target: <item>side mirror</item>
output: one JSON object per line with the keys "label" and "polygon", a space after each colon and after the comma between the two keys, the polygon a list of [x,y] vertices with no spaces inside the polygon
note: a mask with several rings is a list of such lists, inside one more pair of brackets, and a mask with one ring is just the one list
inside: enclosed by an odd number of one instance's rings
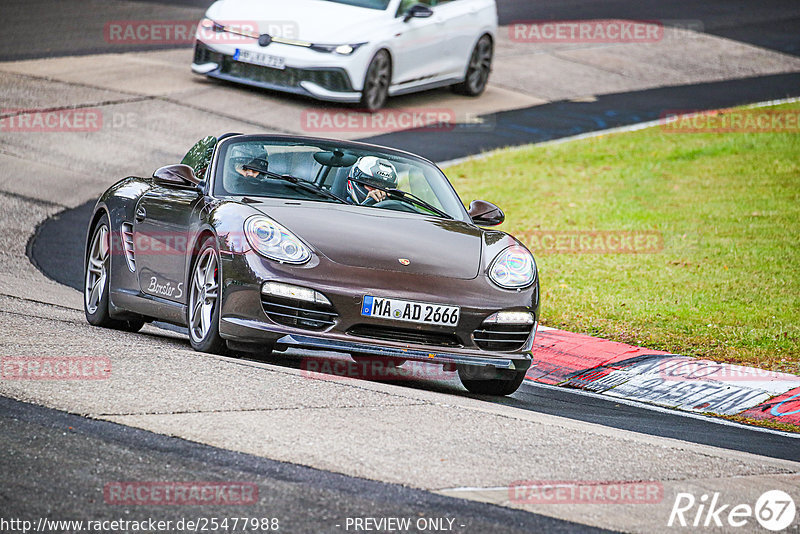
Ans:
{"label": "side mirror", "polygon": [[476,200],[471,203],[468,212],[474,224],[481,226],[495,226],[504,222],[505,218],[504,212],[498,207],[492,203],[480,200]]}
{"label": "side mirror", "polygon": [[413,4],[406,12],[404,18],[404,22],[407,22],[413,18],[430,18],[433,14],[433,10],[429,7],[422,4]]}
{"label": "side mirror", "polygon": [[162,167],[156,170],[153,175],[154,179],[161,184],[175,186],[197,186],[202,182],[195,174],[193,170],[190,166],[183,164],[175,164]]}

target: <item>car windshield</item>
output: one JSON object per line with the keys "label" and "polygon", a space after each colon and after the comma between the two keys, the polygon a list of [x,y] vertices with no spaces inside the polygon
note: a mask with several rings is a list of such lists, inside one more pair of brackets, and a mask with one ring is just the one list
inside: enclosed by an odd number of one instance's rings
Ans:
{"label": "car windshield", "polygon": [[463,205],[447,179],[437,167],[420,158],[410,157],[377,148],[356,146],[329,141],[306,140],[292,141],[248,137],[241,140],[233,139],[220,145],[216,167],[213,194],[218,197],[262,197],[344,204],[359,206],[363,209],[386,209],[442,218],[469,220]]}
{"label": "car windshield", "polygon": [[325,1],[332,2],[366,8],[380,10],[385,10],[388,6],[391,0],[322,0]]}

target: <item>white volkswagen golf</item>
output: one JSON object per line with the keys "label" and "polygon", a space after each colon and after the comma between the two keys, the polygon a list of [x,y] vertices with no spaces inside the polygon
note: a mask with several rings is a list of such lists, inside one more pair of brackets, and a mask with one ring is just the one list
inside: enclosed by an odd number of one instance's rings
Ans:
{"label": "white volkswagen golf", "polygon": [[198,74],[269,89],[307,95],[322,100],[358,104],[368,110],[378,110],[392,96],[449,85],[458,93],[473,96],[483,94],[491,70],[497,21],[496,0],[292,0],[219,0],[210,6],[198,28],[192,70]]}

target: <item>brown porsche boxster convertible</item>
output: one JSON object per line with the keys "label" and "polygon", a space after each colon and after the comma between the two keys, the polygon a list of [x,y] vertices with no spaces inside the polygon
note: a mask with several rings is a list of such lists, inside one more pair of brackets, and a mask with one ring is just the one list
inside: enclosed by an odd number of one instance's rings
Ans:
{"label": "brown porsche boxster convertible", "polygon": [[443,172],[429,160],[401,151],[359,143],[291,136],[227,134],[200,140],[179,164],[159,168],[152,177],[128,177],[111,186],[98,200],[88,231],[85,261],[85,313],[91,324],[135,331],[154,319],[187,327],[192,347],[202,352],[245,351],[265,353],[297,347],[349,353],[359,359],[401,362],[409,360],[440,364],[457,371],[464,386],[473,393],[508,395],[517,390],[529,366],[539,311],[539,282],[532,254],[510,234],[484,228],[503,223],[504,212],[486,201],[473,201],[467,211]]}

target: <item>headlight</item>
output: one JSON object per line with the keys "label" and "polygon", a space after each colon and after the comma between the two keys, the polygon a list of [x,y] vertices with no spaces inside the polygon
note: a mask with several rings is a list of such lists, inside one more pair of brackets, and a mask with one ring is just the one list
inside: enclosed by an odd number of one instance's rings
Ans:
{"label": "headlight", "polygon": [[536,278],[536,265],[532,255],[528,250],[519,245],[514,245],[507,248],[499,254],[493,261],[489,269],[489,277],[494,283],[503,288],[508,289],[518,289],[526,287],[532,284]]}
{"label": "headlight", "polygon": [[317,52],[334,53],[341,55],[350,55],[366,43],[358,43],[356,44],[328,45],[320,44],[314,44],[309,47]]}
{"label": "headlight", "polygon": [[309,248],[297,237],[284,227],[267,217],[259,214],[248,218],[244,224],[244,230],[247,241],[254,250],[264,256],[277,261],[295,264],[301,264],[307,262],[311,256]]}

